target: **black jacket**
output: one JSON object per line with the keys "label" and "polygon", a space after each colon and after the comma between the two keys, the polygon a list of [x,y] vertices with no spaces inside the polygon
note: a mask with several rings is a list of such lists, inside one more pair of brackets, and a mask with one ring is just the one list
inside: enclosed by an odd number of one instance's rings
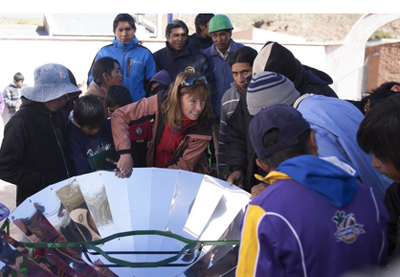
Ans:
{"label": "black jacket", "polygon": [[0,178],[17,186],[17,205],[24,201],[25,199],[51,184],[55,183],[75,175],[72,161],[70,157],[66,140],[67,124],[67,118],[64,111],[51,112],[44,104],[30,101],[23,98],[23,104],[20,109],[10,120],[5,127],[3,142],[0,151]]}
{"label": "black jacket", "polygon": [[167,41],[166,47],[159,50],[153,54],[154,59],[157,67],[157,71],[164,69],[169,73],[173,80],[174,80],[179,73],[187,71],[199,73],[205,76],[209,85],[210,90],[213,91],[214,89],[214,76],[212,67],[209,61],[208,57],[195,47],[189,46],[189,43],[187,43],[183,50],[178,53],[173,49],[169,45]]}
{"label": "black jacket", "polygon": [[265,172],[256,165],[256,154],[251,144],[248,130],[250,122],[253,117],[248,111],[246,97],[247,92],[243,92],[236,108],[228,120],[225,144],[226,156],[226,169],[224,173],[228,175],[237,170],[241,171],[244,175],[243,184],[243,189],[251,193],[251,187],[261,182],[254,177],[254,172],[264,176]]}
{"label": "black jacket", "polygon": [[307,93],[312,94],[310,93],[338,98],[336,93],[328,86],[334,82],[331,77],[324,72],[301,63],[293,54],[293,53],[283,46],[276,42],[268,41],[263,48],[268,45],[272,44],[270,52],[263,55],[259,60],[257,66],[263,68],[264,71],[268,71],[280,73],[292,81],[296,88],[302,95]]}
{"label": "black jacket", "polygon": [[195,47],[200,50],[206,49],[210,47],[213,43],[213,42],[212,38],[209,37],[203,38],[199,35],[197,33],[191,34],[193,35],[188,36],[188,41],[189,45]]}

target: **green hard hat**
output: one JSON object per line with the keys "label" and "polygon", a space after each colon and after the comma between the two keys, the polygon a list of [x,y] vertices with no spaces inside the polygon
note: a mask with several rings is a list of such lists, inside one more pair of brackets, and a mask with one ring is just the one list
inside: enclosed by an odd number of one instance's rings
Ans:
{"label": "green hard hat", "polygon": [[230,30],[234,29],[232,24],[229,18],[225,15],[221,14],[217,14],[210,19],[209,24],[209,33],[211,33],[223,30]]}

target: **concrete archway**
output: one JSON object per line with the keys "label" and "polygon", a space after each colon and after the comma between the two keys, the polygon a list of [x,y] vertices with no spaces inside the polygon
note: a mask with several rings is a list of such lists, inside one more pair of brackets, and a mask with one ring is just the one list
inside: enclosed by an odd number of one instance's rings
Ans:
{"label": "concrete archway", "polygon": [[363,77],[365,49],[365,45],[368,39],[376,30],[385,25],[400,18],[400,14],[366,14],[359,19],[352,28],[346,37],[342,46],[331,46],[326,48],[327,54],[327,69],[334,81],[333,88],[342,99],[358,100],[361,98]]}

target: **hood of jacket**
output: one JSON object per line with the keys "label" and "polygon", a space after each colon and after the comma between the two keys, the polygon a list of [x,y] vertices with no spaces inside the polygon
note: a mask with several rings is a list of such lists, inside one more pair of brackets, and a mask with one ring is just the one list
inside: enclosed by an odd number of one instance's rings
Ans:
{"label": "hood of jacket", "polygon": [[49,114],[53,112],[47,108],[43,103],[32,101],[28,99],[23,96],[21,96],[21,103],[22,101],[21,109],[28,106],[34,106],[41,112],[39,113],[45,114]]}
{"label": "hood of jacket", "polygon": [[302,155],[287,160],[280,164],[276,171],[287,175],[305,187],[309,189],[318,196],[336,207],[345,207],[353,198],[357,189],[357,180],[358,172],[355,167],[347,162],[344,162],[335,157],[329,157],[319,158],[315,156],[307,155]]}
{"label": "hood of jacket", "polygon": [[155,74],[150,80],[148,86],[148,91],[150,91],[151,83],[156,82],[157,82],[163,85],[168,87],[172,81],[172,79],[169,73],[165,70],[161,70]]}
{"label": "hood of jacket", "polygon": [[129,49],[135,47],[139,42],[139,41],[135,35],[134,37],[129,43],[125,44],[121,43],[123,42],[118,41],[116,37],[115,36],[112,42],[115,47],[120,49],[129,48]]}
{"label": "hood of jacket", "polygon": [[105,99],[106,94],[95,81],[92,81],[89,86],[87,92],[86,90],[85,95],[93,95],[99,98]]}
{"label": "hood of jacket", "polygon": [[260,68],[263,67],[265,71],[270,71],[279,73],[285,76],[291,80],[294,84],[297,90],[298,90],[302,93],[299,89],[306,83],[319,84],[325,85],[332,84],[333,82],[330,76],[327,74],[314,68],[304,65],[297,59],[295,57],[292,52],[283,46],[276,42],[268,41],[263,48],[267,47],[262,53],[262,59],[258,59],[257,63],[258,62],[263,64],[257,66]]}

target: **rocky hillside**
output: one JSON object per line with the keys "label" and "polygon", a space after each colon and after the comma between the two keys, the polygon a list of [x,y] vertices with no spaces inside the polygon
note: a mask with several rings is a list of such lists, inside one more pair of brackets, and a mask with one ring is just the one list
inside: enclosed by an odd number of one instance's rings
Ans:
{"label": "rocky hillside", "polygon": [[[248,29],[254,27],[287,34],[305,37],[310,42],[317,42],[340,41],[344,39],[351,28],[363,14],[270,14],[259,14],[227,14],[231,19],[236,31]],[[400,19],[383,27],[374,34],[373,38],[377,39],[384,38],[396,38],[400,39]],[[43,18],[0,18],[0,24],[25,24],[42,26],[43,22]],[[189,33],[195,32],[194,22],[196,14],[174,14],[174,18],[179,18],[186,22],[190,30]],[[157,17],[153,14],[152,16],[146,14],[146,18],[152,21],[156,24]],[[164,13],[162,26],[166,26],[167,22],[167,17]]]}
{"label": "rocky hillside", "polygon": [[[236,30],[244,30],[254,27],[304,37],[310,42],[317,42],[340,41],[344,39],[351,28],[363,14],[227,14],[231,19]],[[386,38],[400,38],[400,19],[385,26],[376,32],[374,37],[378,39],[383,37]],[[181,19],[187,23],[192,32],[194,32],[194,19],[196,15],[182,15]]]}

